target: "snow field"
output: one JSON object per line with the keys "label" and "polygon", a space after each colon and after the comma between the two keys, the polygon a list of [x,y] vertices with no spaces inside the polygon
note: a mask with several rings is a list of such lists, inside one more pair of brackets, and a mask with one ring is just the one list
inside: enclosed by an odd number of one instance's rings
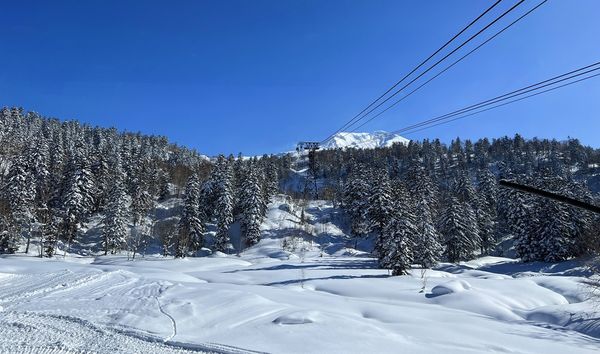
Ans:
{"label": "snow field", "polygon": [[[309,204],[306,209],[312,230],[300,227],[296,215],[280,201],[270,206],[268,220],[262,225],[263,241],[237,256],[220,253],[205,257],[176,260],[151,255],[131,263],[125,256],[73,257],[49,260],[23,256],[0,257],[0,352],[96,353],[201,352],[241,353],[252,352],[287,353],[473,353],[502,352],[525,353],[596,353],[600,348],[600,330],[596,304],[582,284],[582,270],[576,262],[563,265],[520,264],[505,258],[487,257],[459,264],[443,264],[425,273],[426,285],[424,293],[420,268],[405,277],[389,277],[387,270],[376,269],[376,260],[351,247],[342,227],[330,219],[329,206],[321,202]],[[283,250],[282,243],[294,239]]]}

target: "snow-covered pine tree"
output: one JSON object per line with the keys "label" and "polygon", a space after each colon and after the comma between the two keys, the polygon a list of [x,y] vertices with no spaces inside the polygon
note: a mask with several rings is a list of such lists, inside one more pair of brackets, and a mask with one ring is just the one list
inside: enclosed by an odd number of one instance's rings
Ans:
{"label": "snow-covered pine tree", "polygon": [[495,221],[490,213],[490,210],[486,206],[483,198],[477,197],[475,201],[475,208],[473,208],[477,224],[478,235],[480,240],[480,251],[482,255],[487,255],[494,248],[496,244],[495,237]]}
{"label": "snow-covered pine tree", "polygon": [[[540,198],[536,198],[535,209],[537,216],[537,226],[532,233],[535,237],[531,247],[533,251],[529,256],[527,260],[541,260],[549,262],[561,261],[573,256],[576,248],[578,229],[577,224],[570,213],[570,209],[567,205],[554,201]],[[536,184],[543,189],[553,191],[565,195],[569,195],[567,187],[568,182],[563,176],[568,175],[564,170],[561,175],[557,175],[555,170],[544,168],[535,179]]]}
{"label": "snow-covered pine tree", "polygon": [[105,256],[109,252],[113,254],[120,250],[127,242],[129,230],[130,208],[130,199],[125,190],[125,182],[124,184],[125,174],[118,163],[115,169],[112,188],[108,197],[107,205],[104,218],[103,237],[102,244]]}
{"label": "snow-covered pine tree", "polygon": [[157,180],[158,188],[158,200],[161,201],[165,200],[170,194],[169,182],[170,178],[168,172],[163,169],[159,169],[157,173],[158,182]]}
{"label": "snow-covered pine tree", "polygon": [[465,171],[461,171],[452,182],[452,191],[454,195],[458,200],[460,202],[474,208],[476,203],[476,198],[477,194],[469,176]]}
{"label": "snow-covered pine tree", "polygon": [[563,204],[554,201],[546,200],[541,207],[540,215],[539,219],[541,220],[540,227],[538,231],[539,239],[539,253],[530,258],[537,260],[537,259],[549,262],[563,261],[569,258],[574,247],[574,240],[571,236],[571,221],[567,207]]}
{"label": "snow-covered pine tree", "polygon": [[108,154],[105,152],[101,152],[96,161],[92,164],[91,169],[94,179],[95,189],[96,193],[94,197],[96,210],[102,211],[102,207],[106,205],[109,195],[112,191],[113,182],[111,170],[109,165]]}
{"label": "snow-covered pine tree", "polygon": [[443,243],[445,246],[445,251],[448,261],[456,263],[462,260],[466,260],[471,259],[480,242],[477,231],[477,223],[473,212],[469,205],[460,202],[456,197],[450,197],[442,211],[441,216],[439,230],[443,237]]}
{"label": "snow-covered pine tree", "polygon": [[417,203],[424,199],[427,201],[427,205],[429,208],[429,212],[433,218],[434,217],[438,202],[438,189],[434,184],[428,172],[423,167],[421,163],[413,159],[410,163],[409,168],[406,174],[406,183],[407,187],[410,191],[410,197]]}
{"label": "snow-covered pine tree", "polygon": [[27,164],[29,165],[33,176],[36,192],[36,204],[38,207],[46,205],[51,196],[51,190],[50,180],[48,143],[45,138],[40,138],[37,143],[28,153],[28,160]]}
{"label": "snow-covered pine tree", "polygon": [[370,194],[367,204],[367,211],[370,221],[371,226],[373,231],[380,233],[388,223],[394,211],[394,207],[392,198],[392,194],[389,177],[386,171],[380,170],[375,172]]}
{"label": "snow-covered pine tree", "polygon": [[265,170],[265,188],[264,186],[266,197],[267,204],[279,191],[279,184],[278,169],[275,163],[271,159],[266,163]]}
{"label": "snow-covered pine tree", "polygon": [[196,174],[192,174],[188,179],[186,186],[182,216],[178,225],[178,232],[176,244],[176,257],[184,257],[200,249],[204,244],[204,219],[199,205],[200,199],[200,182]]}
{"label": "snow-covered pine tree", "polygon": [[422,267],[425,268],[431,268],[436,265],[440,259],[443,250],[439,240],[440,240],[440,236],[434,224],[430,211],[430,204],[424,197],[418,203],[417,201],[415,218],[416,220],[416,227],[414,255],[414,261]]}
{"label": "snow-covered pine tree", "polygon": [[49,213],[49,220],[44,226],[43,231],[43,255],[50,258],[54,256],[56,252],[56,245],[58,241],[58,233],[61,222],[60,216],[55,215],[58,211],[50,208]]}
{"label": "snow-covered pine tree", "polygon": [[67,249],[75,238],[78,231],[85,218],[92,210],[94,206],[94,201],[95,187],[89,165],[84,157],[81,156],[77,157],[73,156],[70,161],[68,168],[69,174],[65,188],[62,205],[63,213],[63,222],[61,228],[62,233],[65,237],[68,245]]}
{"label": "snow-covered pine tree", "polygon": [[9,240],[5,243],[10,246],[5,250],[9,253],[13,253],[17,250],[12,246],[18,245],[21,234],[26,231],[27,239],[27,251],[28,251],[31,234],[31,227],[35,217],[36,180],[32,172],[32,168],[28,163],[27,159],[19,155],[12,163],[2,194],[6,196],[7,203],[10,211],[10,216],[6,221],[13,225],[6,230],[11,232],[5,236]]}
{"label": "snow-covered pine tree", "polygon": [[242,236],[244,237],[246,246],[252,246],[256,244],[260,241],[260,226],[262,222],[266,208],[266,204],[264,200],[264,196],[261,190],[258,179],[257,172],[255,167],[251,167],[247,172],[247,175],[243,182],[241,198],[241,209],[242,215],[241,220]]}
{"label": "snow-covered pine tree", "polygon": [[[33,210],[34,219],[37,224],[40,245],[44,244],[44,235],[47,234],[45,229],[50,221],[50,211],[49,206],[51,197],[53,195],[48,162],[49,162],[49,148],[47,139],[42,136],[28,154],[28,165],[31,167],[33,178],[35,182],[35,200]],[[26,253],[29,249],[29,239],[26,248]],[[39,256],[42,257],[43,253],[41,247]]]}
{"label": "snow-covered pine tree", "polygon": [[[590,212],[575,207],[567,206],[571,222],[571,236],[573,240],[573,248],[571,252],[572,256],[577,257],[589,254],[593,254],[596,247],[594,246],[595,240],[600,236],[594,228],[594,215]],[[560,193],[566,196],[593,204],[599,204],[594,199],[594,197],[585,182],[580,182],[574,181],[571,177],[560,190]],[[572,154],[578,154],[576,151]],[[578,158],[576,155],[572,158]]]}
{"label": "snow-covered pine tree", "polygon": [[218,158],[214,171],[213,170],[215,184],[214,189],[216,196],[214,214],[217,224],[217,231],[215,237],[215,250],[223,252],[227,250],[228,245],[230,242],[228,231],[230,226],[234,221],[233,210],[234,202],[232,182],[232,174],[230,165],[221,154]]}
{"label": "snow-covered pine tree", "polygon": [[539,237],[538,233],[540,222],[538,218],[540,214],[538,203],[534,203],[534,199],[527,195],[514,191],[510,190],[503,193],[506,197],[502,199],[507,205],[502,208],[506,208],[506,221],[507,229],[513,237],[514,241],[514,247],[516,254],[522,261],[526,262],[540,259]]}
{"label": "snow-covered pine tree", "polygon": [[475,211],[478,222],[479,232],[481,240],[481,254],[487,254],[496,244],[497,216],[498,188],[496,180],[492,172],[487,168],[479,168],[477,175],[477,196],[475,204]]}
{"label": "snow-covered pine tree", "polygon": [[214,172],[207,180],[202,183],[200,191],[200,208],[206,219],[207,220],[212,220],[213,218],[216,201],[216,192],[214,187],[216,182],[214,178]]}
{"label": "snow-covered pine tree", "polygon": [[150,186],[144,179],[140,178],[133,186],[131,200],[132,200],[130,208],[133,222],[133,226],[127,242],[128,246],[128,249],[132,251],[132,256],[135,260],[135,254],[144,249],[150,236],[150,231],[146,221],[146,218],[154,205],[154,199],[150,191]]}
{"label": "snow-covered pine tree", "polygon": [[253,164],[254,158],[245,161],[241,153],[239,153],[237,158],[234,160],[230,154],[228,160],[231,171],[231,184],[233,200],[233,212],[234,217],[241,213],[241,202],[240,197],[242,193],[244,179],[245,179],[250,165]]}
{"label": "snow-covered pine tree", "polygon": [[406,211],[397,210],[397,213],[393,214],[384,228],[381,234],[381,250],[378,256],[381,268],[391,269],[394,276],[406,274],[411,267],[414,257],[414,244],[413,240],[414,236],[417,232],[415,225],[410,221],[411,217],[407,217]]}
{"label": "snow-covered pine tree", "polygon": [[14,222],[12,222],[12,217],[8,205],[6,205],[5,200],[0,200],[0,254],[14,254],[18,250],[19,246],[19,233],[17,228]]}
{"label": "snow-covered pine tree", "polygon": [[351,171],[344,186],[344,207],[346,212],[350,218],[351,224],[351,232],[352,236],[355,240],[355,244],[361,238],[366,236],[370,230],[368,216],[368,202],[370,187],[368,183],[368,176],[364,166],[357,164],[353,164]]}

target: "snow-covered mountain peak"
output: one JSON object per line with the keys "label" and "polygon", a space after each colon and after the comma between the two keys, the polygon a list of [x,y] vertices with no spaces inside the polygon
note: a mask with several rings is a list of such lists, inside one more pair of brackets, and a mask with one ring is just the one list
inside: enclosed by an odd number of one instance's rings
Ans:
{"label": "snow-covered mountain peak", "polygon": [[409,140],[399,135],[382,131],[376,131],[372,133],[348,132],[340,132],[333,136],[328,142],[324,144],[322,148],[326,149],[345,148],[358,148],[369,149],[381,147],[388,147],[396,143],[408,144]]}

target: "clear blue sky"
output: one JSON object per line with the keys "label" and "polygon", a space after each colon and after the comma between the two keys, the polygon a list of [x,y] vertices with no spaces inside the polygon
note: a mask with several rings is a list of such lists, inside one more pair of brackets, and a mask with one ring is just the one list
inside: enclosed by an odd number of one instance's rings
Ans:
{"label": "clear blue sky", "polygon": [[[166,136],[174,142],[192,147],[205,154],[230,153],[258,154],[291,149],[298,140],[321,140],[340,126],[493,2],[480,0],[399,1],[395,0],[334,1],[308,0],[240,1],[31,1],[2,1],[0,35],[0,105],[16,105],[50,116]],[[600,0],[551,0],[533,14],[387,114],[367,126],[365,130],[394,130],[595,61],[600,60]],[[572,87],[414,135],[409,138],[438,137],[446,141],[459,135],[464,138],[493,137],[519,132],[526,137],[578,137],[585,143],[600,148],[600,78]],[[539,1],[526,0],[526,7],[531,7]],[[517,0],[505,0],[504,8]]]}

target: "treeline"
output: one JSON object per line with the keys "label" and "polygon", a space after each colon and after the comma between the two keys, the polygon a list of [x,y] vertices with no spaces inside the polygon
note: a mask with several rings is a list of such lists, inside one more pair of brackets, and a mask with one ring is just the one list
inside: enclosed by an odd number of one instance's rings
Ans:
{"label": "treeline", "polygon": [[193,150],[170,144],[165,137],[149,136],[84,125],[74,121],[63,122],[17,108],[3,108],[0,112],[0,253],[15,253],[24,242],[27,253],[32,239],[36,238],[43,247],[41,255],[54,256],[59,240],[65,244],[65,251],[80,237],[82,228],[93,214],[102,215],[103,238],[102,245],[105,253],[113,253],[125,249],[137,252],[148,245],[149,239],[157,237],[148,214],[158,202],[170,196],[183,194],[185,205],[178,227],[161,234],[165,253],[180,256],[188,255],[203,245],[202,238],[206,223],[217,222],[218,228],[216,250],[225,250],[228,244],[227,230],[236,217],[241,218],[248,246],[257,240],[256,221],[264,216],[266,203],[275,191],[278,170],[277,159],[268,157],[246,160],[220,157],[213,169],[213,163]]}
{"label": "treeline", "polygon": [[326,185],[321,193],[337,201],[350,217],[352,236],[359,238],[374,234],[378,237],[374,248],[382,267],[391,269],[397,274],[402,274],[414,263],[427,267],[442,259],[453,262],[471,259],[477,255],[499,254],[498,243],[513,239],[515,255],[525,261],[557,261],[583,255],[596,249],[598,241],[597,217],[587,212],[555,202],[498,187],[497,180],[503,177],[589,202],[597,202],[585,181],[598,172],[599,151],[583,146],[575,139],[562,142],[536,139],[527,141],[518,135],[513,138],[503,138],[489,142],[486,138],[476,142],[455,140],[448,146],[436,141],[411,142],[410,144],[370,150],[357,149],[322,151],[317,153],[318,169],[316,174]]}

